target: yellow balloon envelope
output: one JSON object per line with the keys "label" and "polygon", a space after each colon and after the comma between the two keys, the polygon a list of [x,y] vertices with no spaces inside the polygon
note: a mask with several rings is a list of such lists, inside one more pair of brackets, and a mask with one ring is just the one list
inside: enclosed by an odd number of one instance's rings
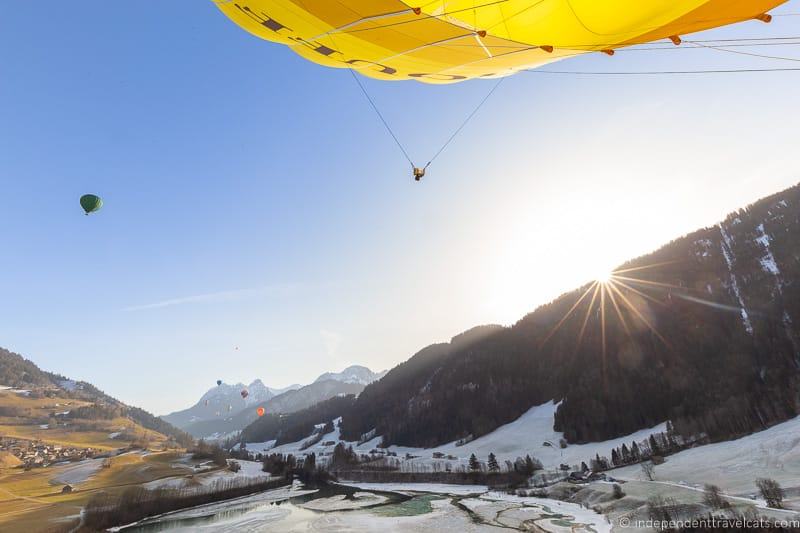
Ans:
{"label": "yellow balloon envelope", "polygon": [[284,44],[306,59],[325,66],[348,68],[370,77],[388,80],[414,79],[429,83],[450,83],[477,78],[497,78],[584,53],[602,51],[611,54],[615,49],[667,38],[679,43],[679,36],[752,19],[769,20],[767,12],[787,0],[437,0],[433,1],[381,0],[213,0],[224,13],[242,28],[263,39]]}

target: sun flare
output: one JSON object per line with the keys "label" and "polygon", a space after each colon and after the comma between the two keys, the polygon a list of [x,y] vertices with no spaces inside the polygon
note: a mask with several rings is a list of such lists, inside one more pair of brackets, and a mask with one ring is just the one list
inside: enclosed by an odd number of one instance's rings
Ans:
{"label": "sun flare", "polygon": [[612,280],[613,276],[613,271],[607,271],[603,270],[598,272],[595,278],[595,281],[601,284],[607,284]]}

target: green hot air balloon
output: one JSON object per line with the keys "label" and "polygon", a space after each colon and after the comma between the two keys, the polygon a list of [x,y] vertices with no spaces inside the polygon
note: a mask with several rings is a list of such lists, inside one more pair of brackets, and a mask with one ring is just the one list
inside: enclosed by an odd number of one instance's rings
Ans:
{"label": "green hot air balloon", "polygon": [[83,208],[87,216],[92,213],[99,211],[103,205],[102,199],[98,196],[91,194],[86,194],[81,197],[80,200],[81,207]]}

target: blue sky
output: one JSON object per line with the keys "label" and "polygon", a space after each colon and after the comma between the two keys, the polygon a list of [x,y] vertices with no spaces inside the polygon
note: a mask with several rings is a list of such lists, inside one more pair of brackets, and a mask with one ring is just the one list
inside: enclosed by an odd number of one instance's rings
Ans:
{"label": "blue sky", "polygon": [[[307,63],[283,47],[259,41],[231,24],[210,2],[182,0],[50,2],[10,2],[0,7],[0,181],[3,191],[0,344],[33,359],[40,367],[92,382],[112,395],[160,414],[189,405],[219,378],[231,383],[262,378],[270,387],[305,381],[356,362],[380,370],[403,361],[419,349],[483,322],[510,324],[539,305],[628,259],[703,225],[713,224],[730,210],[800,181],[796,149],[800,72],[719,76],[606,78],[521,74],[507,80],[419,185],[410,180],[407,164],[368,106],[349,73]],[[364,81],[415,158],[425,161],[492,86],[486,80],[443,87]],[[632,70],[796,66],[793,62],[751,58],[709,50],[670,50],[596,55],[557,64],[553,69]],[[713,32],[704,37],[763,37],[800,35],[800,17],[784,16],[767,25],[755,22]],[[77,199],[87,191],[103,196],[106,207],[94,217],[83,217]],[[776,46],[752,51],[800,58],[796,46]],[[791,2],[777,13],[794,13]]]}

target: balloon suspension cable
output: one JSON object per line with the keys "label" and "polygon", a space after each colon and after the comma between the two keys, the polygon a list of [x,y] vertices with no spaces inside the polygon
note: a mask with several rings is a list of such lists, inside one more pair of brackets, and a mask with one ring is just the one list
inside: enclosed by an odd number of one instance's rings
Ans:
{"label": "balloon suspension cable", "polygon": [[408,153],[393,131],[364,86],[352,68],[348,69],[372,107],[388,132],[394,140],[400,150],[414,169],[415,165]]}
{"label": "balloon suspension cable", "polygon": [[504,77],[498,80],[492,88],[464,121],[454,132],[450,137],[433,156],[424,167],[423,170],[426,170],[438,157],[452,142],[469,123],[472,119],[495,92],[505,79]]}
{"label": "balloon suspension cable", "polygon": [[[494,85],[491,89],[477,105],[473,110],[427,163],[421,168],[422,176],[429,167],[445,150],[457,137],[500,86],[506,77],[501,77]],[[417,178],[417,167],[381,112],[354,70],[350,67],[349,71],[385,128],[414,170],[415,176]]]}

